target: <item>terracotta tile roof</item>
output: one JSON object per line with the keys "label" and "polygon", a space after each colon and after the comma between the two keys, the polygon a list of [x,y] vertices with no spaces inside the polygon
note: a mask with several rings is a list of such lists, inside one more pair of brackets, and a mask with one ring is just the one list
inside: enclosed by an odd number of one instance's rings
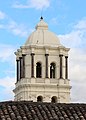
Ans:
{"label": "terracotta tile roof", "polygon": [[60,103],[61,104],[57,103],[44,103],[38,102],[34,103],[36,102],[22,101],[18,101],[16,102],[12,101],[8,101],[6,102],[0,102],[0,120],[86,120],[86,104],[70,104],[72,103],[68,104]]}

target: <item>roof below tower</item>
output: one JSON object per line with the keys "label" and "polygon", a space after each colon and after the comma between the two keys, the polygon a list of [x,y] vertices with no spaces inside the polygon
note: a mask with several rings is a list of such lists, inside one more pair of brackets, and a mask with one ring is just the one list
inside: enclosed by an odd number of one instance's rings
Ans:
{"label": "roof below tower", "polygon": [[0,120],[86,120],[86,104],[68,104],[60,103],[62,104],[56,103],[47,103],[35,102],[37,103],[26,101],[20,101],[14,102],[11,101],[7,102],[1,102],[0,105]]}
{"label": "roof below tower", "polygon": [[46,46],[47,45],[52,46],[53,45],[58,46],[62,45],[60,43],[59,37],[58,39],[57,35],[55,35],[52,31],[51,33],[48,29],[48,24],[42,19],[40,19],[40,21],[36,26],[35,28],[37,29],[33,32],[31,34],[27,40],[25,44],[25,46],[34,45],[41,45]]}

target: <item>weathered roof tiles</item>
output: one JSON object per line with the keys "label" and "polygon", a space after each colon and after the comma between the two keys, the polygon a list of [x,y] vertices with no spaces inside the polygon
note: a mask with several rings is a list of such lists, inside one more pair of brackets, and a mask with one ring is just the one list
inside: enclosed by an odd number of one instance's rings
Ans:
{"label": "weathered roof tiles", "polygon": [[12,101],[9,101],[5,102],[1,102],[0,105],[0,120],[86,120],[86,104],[67,104],[59,103],[61,104],[57,103],[46,103],[38,102],[34,103],[36,102],[22,101],[18,101],[16,102]]}

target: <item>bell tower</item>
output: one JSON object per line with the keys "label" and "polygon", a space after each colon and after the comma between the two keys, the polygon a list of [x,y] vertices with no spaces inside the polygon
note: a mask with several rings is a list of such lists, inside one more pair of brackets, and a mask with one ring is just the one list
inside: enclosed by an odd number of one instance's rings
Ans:
{"label": "bell tower", "polygon": [[36,26],[36,30],[33,32],[31,34],[24,45],[19,48],[15,53],[16,57],[16,62],[17,78],[14,91],[15,95],[15,101],[27,100],[31,100],[35,102],[39,101],[42,102],[52,102],[65,103],[69,103],[70,101],[70,91],[71,87],[70,85],[70,81],[68,78],[68,51],[71,49],[64,47],[64,46],[60,44],[59,38],[54,33],[49,31],[48,28],[48,24],[41,18],[39,22]]}

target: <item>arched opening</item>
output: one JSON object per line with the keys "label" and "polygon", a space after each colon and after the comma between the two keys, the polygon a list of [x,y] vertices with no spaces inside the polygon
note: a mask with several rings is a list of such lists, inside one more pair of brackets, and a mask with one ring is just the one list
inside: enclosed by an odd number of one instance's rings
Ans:
{"label": "arched opening", "polygon": [[42,75],[42,67],[40,62],[37,62],[36,65],[36,76],[37,78],[41,78],[42,77],[41,73]]}
{"label": "arched opening", "polygon": [[37,98],[37,102],[43,102],[43,97],[42,96],[38,96]]}
{"label": "arched opening", "polygon": [[51,63],[50,66],[50,78],[55,78],[55,70],[56,66],[55,63]]}
{"label": "arched opening", "polygon": [[54,103],[58,102],[57,101],[57,97],[55,96],[54,96],[51,98],[51,102]]}

